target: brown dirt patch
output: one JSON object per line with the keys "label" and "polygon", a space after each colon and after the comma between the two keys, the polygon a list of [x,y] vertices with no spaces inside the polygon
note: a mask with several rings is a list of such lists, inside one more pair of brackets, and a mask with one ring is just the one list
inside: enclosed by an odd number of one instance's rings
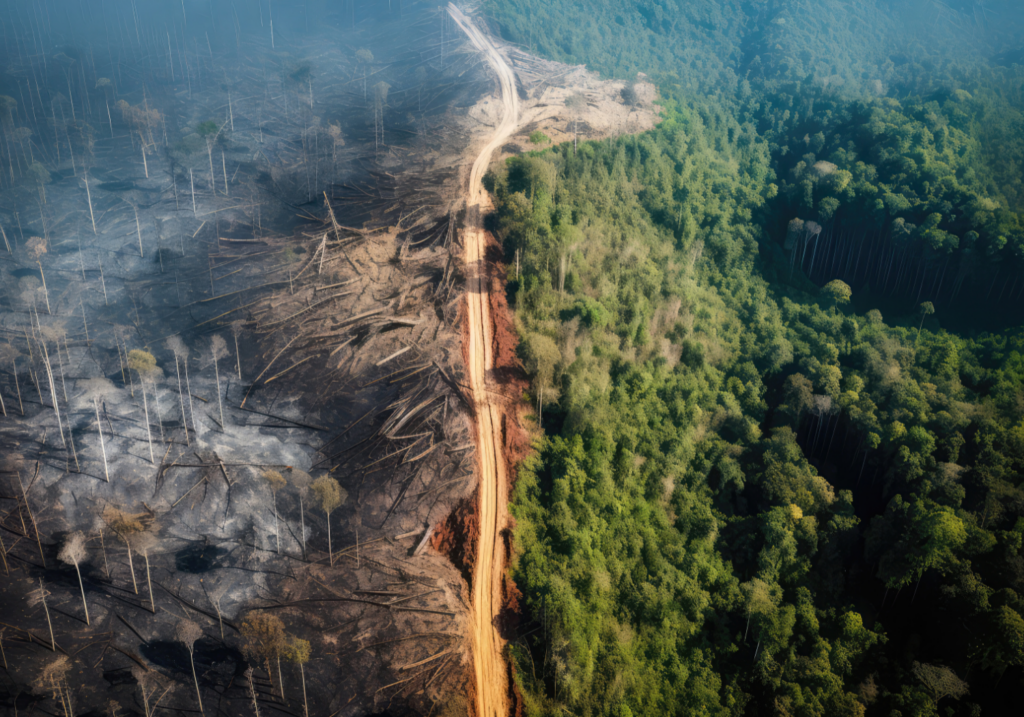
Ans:
{"label": "brown dirt patch", "polygon": [[460,500],[448,517],[436,527],[431,538],[431,544],[434,549],[446,556],[461,573],[467,584],[471,585],[475,564],[476,546],[479,539],[480,529],[478,511],[479,498],[477,489],[471,495]]}

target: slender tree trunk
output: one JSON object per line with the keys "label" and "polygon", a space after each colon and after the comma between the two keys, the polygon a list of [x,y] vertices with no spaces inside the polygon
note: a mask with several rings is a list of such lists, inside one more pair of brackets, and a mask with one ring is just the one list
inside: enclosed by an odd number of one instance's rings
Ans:
{"label": "slender tree trunk", "polygon": [[327,528],[329,544],[329,554],[330,564],[333,568],[333,553],[331,541],[330,516],[327,512]]}
{"label": "slender tree trunk", "polygon": [[194,659],[194,652],[192,648],[190,648],[190,660],[194,682],[197,694],[197,700],[199,704],[200,712],[204,714],[202,703],[200,690],[195,670]]}
{"label": "slender tree trunk", "polygon": [[282,700],[285,700],[283,685],[283,673],[281,669],[280,658],[280,653],[278,652],[276,656],[276,663],[278,671],[279,688]]}
{"label": "slender tree trunk", "polygon": [[147,582],[150,597],[151,607],[151,611],[154,615],[156,613],[154,597],[152,589],[149,560],[148,562],[148,549],[142,552],[143,553],[146,566]]}
{"label": "slender tree trunk", "polygon": [[177,355],[175,355],[177,380],[179,385],[179,400],[183,421],[183,425],[186,435],[186,445],[189,446],[190,442],[186,415],[184,407],[183,395],[179,360]]}
{"label": "slender tree trunk", "polygon": [[44,292],[44,296],[47,308],[48,315],[52,314],[50,307],[48,296],[48,291],[45,279],[45,275],[40,262],[37,261],[37,265],[39,265],[40,271],[41,281]]}
{"label": "slender tree trunk", "polygon": [[101,551],[103,556],[104,562],[105,573],[108,580],[110,576],[109,566],[106,552],[105,548],[105,544],[102,527],[99,530],[99,535],[101,542]]}
{"label": "slender tree trunk", "polygon": [[101,426],[100,415],[98,405],[98,400],[94,398],[94,405],[96,414],[97,426],[97,430],[99,435],[101,446],[101,453],[103,458],[105,479],[109,484],[109,477],[108,464],[105,449],[105,443],[102,432]]}
{"label": "slender tree trunk", "polygon": [[87,625],[91,624],[87,607],[86,597],[84,591],[84,586],[80,572],[80,570],[77,562],[75,562],[76,573],[79,580],[84,612]]}
{"label": "slender tree trunk", "polygon": [[135,224],[136,222],[138,240],[140,253],[140,258],[144,258],[143,248],[140,225],[137,210],[137,209],[133,204],[133,208],[135,215]]}
{"label": "slender tree trunk", "polygon": [[222,430],[226,430],[225,428],[222,404],[221,391],[219,381],[219,370],[216,358],[214,362],[215,370],[216,382],[218,399],[220,420]]}
{"label": "slender tree trunk", "polygon": [[[185,370],[186,386],[186,390],[189,396],[189,401],[190,405],[189,412],[192,418],[193,428],[194,432],[196,428],[194,413],[194,408],[190,386],[187,364],[187,355],[183,361]],[[186,430],[187,432],[187,425]]]}
{"label": "slender tree trunk", "polygon": [[276,502],[276,490],[272,490],[273,498],[275,521],[275,529],[276,541],[277,553],[280,554],[280,535],[279,520]]}
{"label": "slender tree trunk", "polygon": [[304,666],[300,661],[299,665],[300,669],[300,674],[302,683],[304,706],[304,717],[309,717],[308,708],[308,702],[306,693],[306,689],[304,677]]}
{"label": "slender tree trunk", "polygon": [[210,176],[210,183],[211,191],[215,192],[215,182],[213,166],[212,159],[212,145],[211,141],[207,140],[208,153]]}
{"label": "slender tree trunk", "polygon": [[84,176],[86,190],[90,213],[90,217],[94,234],[94,235],[98,234],[96,227],[94,215],[93,206],[91,199],[91,194],[87,172],[86,172]]}
{"label": "slender tree trunk", "polygon": [[12,361],[12,370],[16,387],[17,396],[19,401],[19,407],[21,415],[24,416],[25,414],[22,400],[20,392],[20,384],[18,380],[16,365],[16,359]]}
{"label": "slender tree trunk", "polygon": [[148,412],[148,400],[145,385],[145,380],[140,380],[144,401],[144,409],[148,442],[149,446],[149,450],[151,457],[151,463],[155,464],[155,457],[153,452],[151,428]]}
{"label": "slender tree trunk", "polygon": [[44,608],[44,612],[46,617],[51,638],[51,651],[56,652],[56,646],[52,625],[46,601],[46,596],[42,578],[39,578],[39,586],[42,604]]}
{"label": "slender tree trunk", "polygon": [[132,555],[132,550],[129,542],[126,540],[127,553],[129,562],[129,566],[132,579],[133,583],[133,589],[135,594],[138,595],[138,591],[137,587],[136,578],[134,572],[133,562]]}

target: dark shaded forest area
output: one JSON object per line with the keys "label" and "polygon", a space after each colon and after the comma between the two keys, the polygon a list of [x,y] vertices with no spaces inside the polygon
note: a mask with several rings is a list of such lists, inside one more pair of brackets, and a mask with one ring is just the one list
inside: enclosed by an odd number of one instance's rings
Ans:
{"label": "dark shaded forest area", "polygon": [[662,1],[572,3],[492,0],[487,9],[503,36],[544,55],[629,79],[642,71],[658,85],[664,121],[646,134],[552,148],[511,159],[489,175],[524,363],[530,375],[536,452],[519,467],[513,504],[517,556],[512,570],[529,615],[510,649],[526,714],[637,715],[1017,715],[1024,663],[1024,314],[1024,199],[1020,172],[1024,141],[1020,10],[1010,2]]}

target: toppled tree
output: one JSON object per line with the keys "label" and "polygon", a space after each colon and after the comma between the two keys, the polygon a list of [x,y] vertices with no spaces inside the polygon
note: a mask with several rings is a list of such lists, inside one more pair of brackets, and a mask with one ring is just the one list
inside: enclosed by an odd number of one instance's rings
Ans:
{"label": "toppled tree", "polygon": [[194,655],[194,643],[204,635],[199,625],[189,619],[184,619],[177,624],[175,630],[175,640],[183,644],[189,653],[190,661],[200,712],[204,713],[199,685],[195,670]]}
{"label": "toppled tree", "polygon": [[262,664],[273,684],[272,663],[276,661],[278,669],[278,682],[283,698],[283,685],[281,681],[280,658],[287,646],[283,622],[276,616],[262,612],[253,612],[248,614],[241,625],[240,630],[243,639],[242,652],[246,659]]}
{"label": "toppled tree", "polygon": [[76,531],[69,534],[65,539],[61,549],[58,554],[58,558],[62,563],[74,565],[80,586],[86,623],[90,624],[89,616],[82,578],[80,572],[79,563],[86,558],[87,554],[85,546],[85,537],[80,531]]}
{"label": "toppled tree", "polygon": [[128,366],[130,370],[134,370],[139,376],[143,394],[145,419],[151,462],[155,464],[155,458],[153,450],[151,428],[148,409],[148,397],[146,389],[146,384],[155,381],[157,369],[154,356],[150,353],[139,349],[132,349],[128,355]]}
{"label": "toppled tree", "polygon": [[276,493],[288,483],[279,472],[275,470],[267,470],[263,475],[269,484],[272,495],[274,509],[276,542],[277,552],[280,555],[280,536],[279,519],[276,502]]}
{"label": "toppled tree", "polygon": [[311,487],[321,507],[326,515],[330,565],[333,566],[333,552],[331,540],[330,519],[330,514],[344,503],[347,498],[347,493],[343,494],[343,490],[336,480],[325,474],[314,481]]}

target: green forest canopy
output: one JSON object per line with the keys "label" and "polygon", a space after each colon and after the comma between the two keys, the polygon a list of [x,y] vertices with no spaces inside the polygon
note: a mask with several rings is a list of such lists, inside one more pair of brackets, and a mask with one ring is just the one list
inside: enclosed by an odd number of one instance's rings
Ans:
{"label": "green forest canopy", "polygon": [[[492,0],[488,10],[507,36],[555,59],[586,63],[610,76],[648,72],[662,92],[664,121],[644,135],[551,148],[516,157],[487,176],[509,265],[509,288],[538,424],[535,453],[520,465],[513,502],[517,555],[513,573],[533,622],[511,646],[526,714],[974,715],[1003,713],[1024,668],[1024,338],[1017,301],[1024,290],[1024,200],[1019,169],[1024,143],[1020,67],[996,64],[1018,38],[1011,5],[911,3],[689,2],[570,3]],[[939,322],[968,323],[981,310],[997,331],[950,333]]]}

